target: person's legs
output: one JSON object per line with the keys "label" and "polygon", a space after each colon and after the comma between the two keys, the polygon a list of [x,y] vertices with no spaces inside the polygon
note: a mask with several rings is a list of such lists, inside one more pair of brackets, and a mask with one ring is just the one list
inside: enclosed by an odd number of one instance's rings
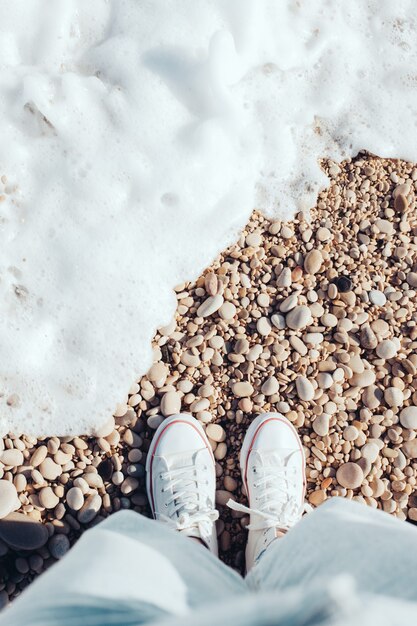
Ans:
{"label": "person's legs", "polygon": [[249,532],[246,553],[246,571],[254,567],[270,544],[284,536],[287,531],[301,519],[305,505],[305,457],[301,441],[295,429],[288,419],[277,413],[266,413],[255,418],[246,433],[240,456],[242,479],[249,501],[249,507],[229,500],[228,506],[237,511],[250,514]]}
{"label": "person's legs", "polygon": [[127,625],[144,623],[166,615],[182,616],[192,608],[216,602],[247,591],[244,581],[238,574],[217,559],[217,541],[214,522],[218,515],[214,508],[215,486],[214,460],[208,441],[199,423],[189,416],[175,416],[164,421],[156,433],[147,458],[147,484],[152,510],[159,523],[129,511],[120,512],[86,533],[64,559],[32,585],[0,618],[0,624],[43,626],[58,624],[62,626],[81,624],[85,626],[113,624]]}
{"label": "person's legs", "polygon": [[248,585],[266,590],[283,589],[302,584],[327,582],[342,574],[346,574],[353,578],[358,589],[365,593],[377,593],[409,600],[417,600],[417,529],[379,510],[340,498],[333,498],[311,514],[306,516],[281,539],[274,542],[263,555],[258,565],[249,573]]}
{"label": "person's legs", "polygon": [[184,615],[192,607],[224,598],[231,595],[245,592],[244,583],[240,576],[220,562],[210,551],[178,533],[129,510],[112,515],[104,522],[84,534],[66,557],[38,579],[0,616],[0,623],[9,626],[48,626],[53,625],[66,626],[80,624],[84,626],[114,624],[126,625],[143,623],[167,615]]}

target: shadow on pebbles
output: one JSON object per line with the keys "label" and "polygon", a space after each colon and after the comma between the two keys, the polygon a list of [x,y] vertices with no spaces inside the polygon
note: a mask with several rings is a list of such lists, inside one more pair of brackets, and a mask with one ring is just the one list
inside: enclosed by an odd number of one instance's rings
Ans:
{"label": "shadow on pebbles", "polygon": [[218,528],[221,557],[239,570],[243,565],[247,517],[223,507],[228,498],[245,501],[238,464],[240,445],[250,422],[258,412],[278,411],[286,415],[299,431],[307,456],[308,501],[316,507],[331,496],[346,497],[383,510],[403,520],[417,521],[417,214],[415,208],[417,168],[405,162],[383,160],[364,154],[342,164],[322,163],[332,180],[309,217],[300,213],[292,223],[271,222],[255,212],[237,242],[216,259],[212,266],[195,282],[176,287],[178,305],[175,320],[154,337],[154,363],[148,375],[132,385],[129,396],[97,436],[39,440],[9,435],[3,439],[0,456],[0,593],[1,605],[17,595],[32,579],[65,554],[81,533],[117,510],[128,508],[149,515],[144,485],[144,464],[152,435],[165,416],[181,411],[190,413],[205,426],[217,463],[217,501],[222,513]]}

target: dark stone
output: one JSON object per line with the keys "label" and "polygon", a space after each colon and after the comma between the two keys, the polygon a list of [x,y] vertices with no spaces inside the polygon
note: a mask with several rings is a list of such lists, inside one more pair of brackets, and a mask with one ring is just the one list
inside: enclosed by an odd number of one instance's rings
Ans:
{"label": "dark stone", "polygon": [[98,474],[102,477],[103,481],[108,481],[110,480],[113,473],[113,464],[111,460],[109,459],[103,459],[97,467]]}
{"label": "dark stone", "polygon": [[47,528],[41,522],[37,522],[22,513],[13,512],[4,518],[0,520],[0,538],[10,547],[17,550],[36,550],[43,546],[47,543],[49,536]]}
{"label": "dark stone", "polygon": [[346,293],[351,291],[352,289],[352,282],[349,278],[345,276],[341,276],[336,279],[335,283],[339,292],[342,293]]}
{"label": "dark stone", "polygon": [[58,534],[51,537],[48,544],[48,548],[52,556],[56,559],[60,559],[67,553],[70,548],[70,542],[67,536],[63,534]]}

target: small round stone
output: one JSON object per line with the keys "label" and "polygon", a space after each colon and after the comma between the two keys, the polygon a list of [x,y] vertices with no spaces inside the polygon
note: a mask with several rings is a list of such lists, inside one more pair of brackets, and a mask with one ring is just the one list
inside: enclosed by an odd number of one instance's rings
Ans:
{"label": "small round stone", "polygon": [[16,449],[8,449],[1,452],[0,459],[2,463],[7,466],[15,467],[22,466],[24,459],[23,455],[21,451]]}
{"label": "small round stone", "polygon": [[312,249],[305,257],[304,262],[304,268],[307,273],[312,275],[317,274],[320,270],[322,266],[323,262],[323,257],[320,251],[316,249]]}
{"label": "small round stone", "polygon": [[44,461],[39,465],[39,470],[42,476],[47,480],[55,481],[61,474],[62,472],[62,467],[58,464],[53,461],[50,457],[46,457]]}
{"label": "small round stone", "polygon": [[312,316],[309,307],[301,305],[297,306],[288,313],[286,317],[286,325],[290,328],[294,330],[300,330],[306,327],[312,323]]}
{"label": "small round stone", "polygon": [[270,333],[272,329],[271,325],[267,317],[261,317],[257,322],[256,326],[258,333],[262,336],[268,336]]}
{"label": "small round stone", "polygon": [[164,416],[170,416],[179,413],[181,409],[181,397],[179,393],[175,391],[169,391],[163,395],[161,402],[161,411]]}
{"label": "small round stone", "polygon": [[355,441],[358,437],[359,433],[358,429],[354,426],[353,425],[349,425],[344,429],[343,434],[343,439],[346,441]]}
{"label": "small round stone", "polygon": [[48,451],[46,446],[44,445],[40,445],[35,451],[32,455],[30,459],[30,464],[35,468],[39,466],[45,459],[47,455]]}
{"label": "small round stone", "polygon": [[349,462],[344,464],[339,467],[336,473],[336,478],[339,484],[344,487],[348,489],[355,489],[359,487],[362,483],[364,477],[363,472],[361,468],[357,463]]}
{"label": "small round stone", "polygon": [[42,506],[47,509],[53,509],[59,503],[59,499],[54,492],[51,487],[45,487],[40,490],[39,495],[39,500]]}
{"label": "small round stone", "polygon": [[384,399],[388,406],[393,407],[399,407],[403,405],[404,399],[404,394],[399,388],[395,387],[389,387],[384,390]]}
{"label": "small round stone", "polygon": [[79,510],[77,518],[80,523],[86,524],[92,521],[96,516],[101,508],[102,502],[100,495],[96,494],[88,496],[81,509]]}
{"label": "small round stone", "polygon": [[56,534],[52,536],[48,543],[48,548],[51,554],[54,558],[58,560],[62,558],[66,554],[70,548],[70,542],[68,538],[65,534]]}
{"label": "small round stone", "polygon": [[346,293],[351,291],[353,286],[352,282],[348,277],[344,276],[341,276],[336,279],[335,283],[337,287],[339,293]]}
{"label": "small round stone", "polygon": [[271,396],[277,393],[279,389],[279,385],[278,381],[275,376],[271,376],[264,382],[261,388],[262,393],[266,396]]}
{"label": "small round stone", "polygon": [[197,311],[197,316],[203,318],[208,317],[219,310],[223,303],[224,299],[222,295],[218,294],[213,296],[209,296],[199,307]]}
{"label": "small round stone", "polygon": [[299,376],[296,380],[296,388],[298,396],[301,400],[307,401],[311,401],[314,397],[314,388],[311,382],[307,378],[303,376]]}
{"label": "small round stone", "polygon": [[411,406],[404,408],[401,412],[399,417],[401,425],[405,428],[410,429],[417,429],[417,406]]}
{"label": "small round stone", "polygon": [[237,311],[236,310],[236,306],[231,302],[224,302],[220,308],[219,311],[219,315],[221,319],[226,320],[232,320],[235,316]]}
{"label": "small round stone", "polygon": [[397,352],[397,348],[395,343],[391,340],[387,339],[380,342],[377,346],[375,350],[379,358],[386,359],[384,360],[390,359],[396,356]]}
{"label": "small round stone", "polygon": [[148,380],[153,383],[157,387],[163,386],[166,380],[168,373],[168,369],[166,365],[162,362],[158,362],[153,364],[147,375]]}
{"label": "small round stone", "polygon": [[0,480],[0,519],[4,518],[14,511],[20,506],[20,502],[18,498],[17,491],[15,485],[11,481],[5,480]]}
{"label": "small round stone", "polygon": [[333,378],[330,373],[326,372],[320,372],[317,376],[317,383],[319,388],[322,389],[329,389],[333,386],[334,382]]}
{"label": "small round stone", "polygon": [[208,424],[206,428],[206,433],[209,438],[214,441],[219,443],[225,441],[226,437],[226,434],[224,430],[221,425],[217,424]]}
{"label": "small round stone", "polygon": [[361,373],[355,374],[351,379],[351,384],[358,387],[363,388],[368,387],[374,384],[376,377],[374,370],[365,370]]}
{"label": "small round stone", "polygon": [[68,505],[71,510],[77,511],[81,509],[84,503],[84,497],[83,493],[80,488],[76,487],[71,487],[68,491],[66,495],[66,500]]}
{"label": "small round stone", "polygon": [[238,382],[234,383],[232,388],[233,394],[237,397],[243,398],[245,397],[249,397],[254,393],[254,389],[252,385],[248,382],[245,382],[241,381],[243,382]]}
{"label": "small round stone", "polygon": [[371,290],[369,293],[369,299],[372,304],[376,306],[381,307],[385,305],[386,303],[386,297],[382,291],[378,290]]}
{"label": "small round stone", "polygon": [[375,443],[371,442],[364,444],[361,449],[361,453],[362,457],[371,463],[374,463],[379,455],[379,448]]}
{"label": "small round stone", "polygon": [[321,437],[326,436],[329,432],[329,424],[330,416],[327,414],[323,413],[316,417],[312,423],[312,426],[315,433]]}

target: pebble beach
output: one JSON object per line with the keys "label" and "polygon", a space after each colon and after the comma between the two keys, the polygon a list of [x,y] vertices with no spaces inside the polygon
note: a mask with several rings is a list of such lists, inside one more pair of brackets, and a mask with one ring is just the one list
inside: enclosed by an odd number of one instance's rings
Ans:
{"label": "pebble beach", "polygon": [[196,282],[176,286],[177,308],[174,321],[154,334],[154,362],[147,375],[132,384],[128,398],[121,398],[115,413],[94,437],[51,437],[43,440],[11,434],[0,440],[0,603],[5,606],[38,575],[63,556],[83,532],[117,510],[129,508],[149,516],[144,477],[146,456],[154,431],[165,417],[180,412],[190,413],[205,426],[217,463],[217,502],[222,514],[217,526],[222,560],[242,570],[248,517],[223,507],[229,498],[244,502],[238,457],[243,437],[252,418],[260,412],[279,411],[293,423],[302,438],[307,460],[307,500],[313,508],[331,497],[345,497],[385,511],[407,522],[417,522],[417,215],[416,211],[417,167],[410,163],[362,154],[341,164],[326,161],[321,164],[331,181],[310,213],[299,213],[292,222],[271,221],[255,211],[237,242],[221,254]]}

